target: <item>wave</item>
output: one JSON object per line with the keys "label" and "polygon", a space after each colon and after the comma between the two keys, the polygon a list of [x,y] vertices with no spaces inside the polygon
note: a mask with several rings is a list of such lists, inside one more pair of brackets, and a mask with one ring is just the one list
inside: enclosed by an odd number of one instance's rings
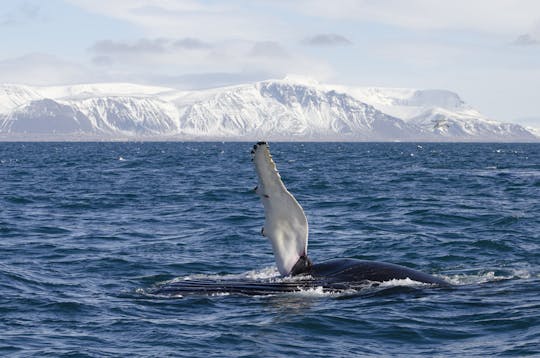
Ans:
{"label": "wave", "polygon": [[511,269],[507,270],[480,270],[477,272],[471,271],[460,273],[439,276],[453,285],[457,286],[474,285],[482,284],[506,280],[521,279],[540,278],[540,274],[531,271],[527,269]]}

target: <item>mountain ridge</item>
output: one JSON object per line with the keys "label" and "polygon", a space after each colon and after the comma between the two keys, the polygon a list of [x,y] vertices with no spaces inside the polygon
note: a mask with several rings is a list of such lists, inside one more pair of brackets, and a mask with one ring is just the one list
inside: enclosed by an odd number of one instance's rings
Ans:
{"label": "mountain ridge", "polygon": [[445,90],[433,90],[369,88],[320,85],[312,81],[272,80],[198,91],[183,91],[172,88],[121,83],[87,84],[67,86],[36,87],[10,84],[0,85],[0,139],[46,137],[60,140],[65,139],[103,138],[155,140],[159,139],[182,140],[255,140],[264,138],[269,140],[346,141],[539,141],[538,137],[524,127],[516,124],[497,122],[486,117],[465,103],[456,93]]}

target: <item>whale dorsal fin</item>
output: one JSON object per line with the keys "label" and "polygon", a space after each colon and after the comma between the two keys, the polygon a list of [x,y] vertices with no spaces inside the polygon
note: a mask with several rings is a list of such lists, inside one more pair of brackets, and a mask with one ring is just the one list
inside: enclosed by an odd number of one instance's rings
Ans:
{"label": "whale dorsal fin", "polygon": [[308,263],[307,255],[308,229],[307,219],[301,206],[293,196],[286,188],[282,181],[275,164],[269,151],[269,145],[265,142],[258,142],[254,147],[252,154],[258,178],[258,184],[256,191],[263,203],[265,214],[264,235],[270,239],[279,272],[283,275],[296,274],[299,268],[298,263]]}

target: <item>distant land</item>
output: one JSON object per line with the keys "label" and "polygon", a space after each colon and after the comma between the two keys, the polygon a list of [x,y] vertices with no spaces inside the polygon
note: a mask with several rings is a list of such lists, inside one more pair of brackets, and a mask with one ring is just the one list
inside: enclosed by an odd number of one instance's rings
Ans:
{"label": "distant land", "polygon": [[533,129],[518,124],[498,122],[485,116],[464,102],[456,93],[445,90],[402,89],[388,88],[366,88],[323,85],[312,81],[287,78],[205,90],[183,91],[170,88],[123,83],[106,83],[43,87],[8,84],[0,85],[0,140],[212,140],[235,141],[264,139],[286,141],[381,141],[488,142],[536,142],[540,140]]}
{"label": "distant land", "polygon": [[534,134],[540,137],[540,117],[522,117],[514,120],[513,122],[521,125],[532,131]]}

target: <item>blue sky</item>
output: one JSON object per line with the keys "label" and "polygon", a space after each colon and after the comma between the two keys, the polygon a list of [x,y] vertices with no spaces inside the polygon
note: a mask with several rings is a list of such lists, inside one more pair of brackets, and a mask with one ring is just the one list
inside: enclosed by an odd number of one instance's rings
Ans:
{"label": "blue sky", "polygon": [[494,119],[520,122],[540,127],[540,2],[535,0],[454,0],[450,1],[420,0],[309,0],[183,0],[0,0],[0,82],[46,85],[119,81],[170,86],[178,88],[201,88],[283,77],[288,74],[302,75],[327,83],[361,86],[440,88],[456,91],[467,102]]}

